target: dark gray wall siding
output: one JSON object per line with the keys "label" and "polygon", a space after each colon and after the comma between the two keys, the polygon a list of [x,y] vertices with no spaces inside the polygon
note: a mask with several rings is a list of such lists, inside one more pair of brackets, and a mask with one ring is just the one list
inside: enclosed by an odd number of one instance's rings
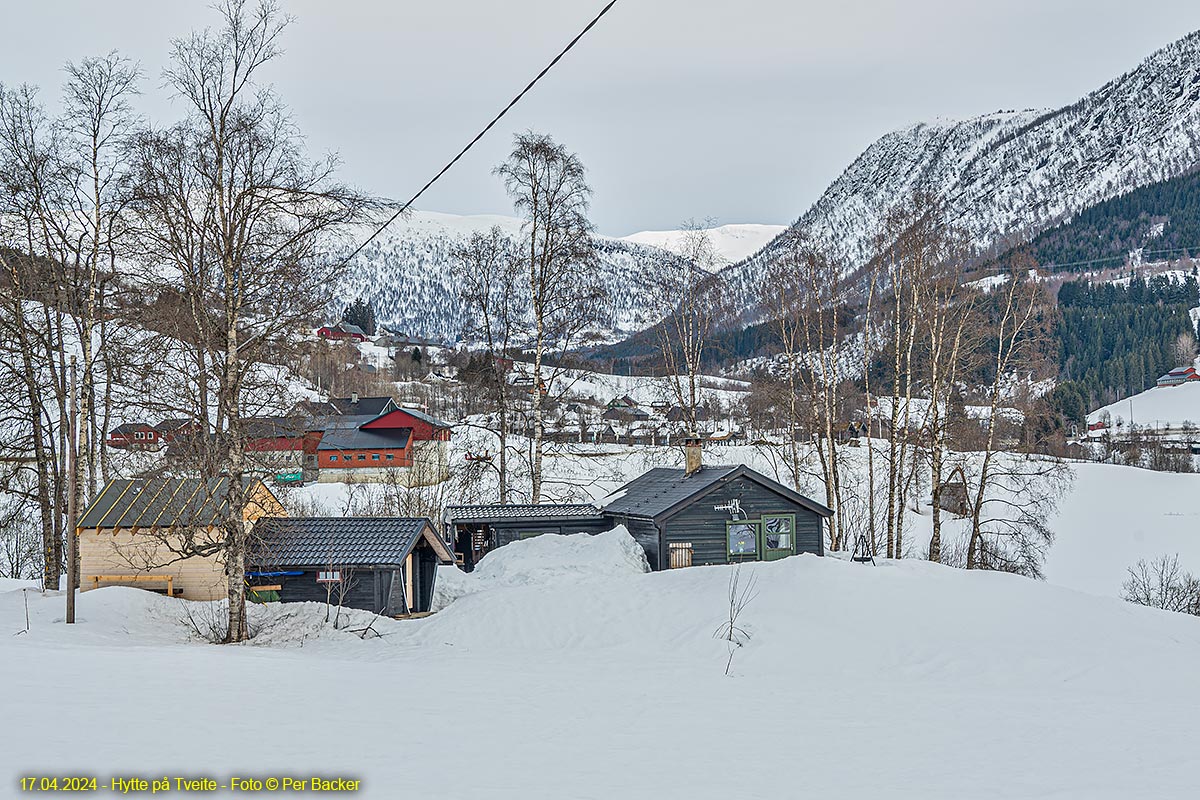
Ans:
{"label": "dark gray wall siding", "polygon": [[522,523],[490,523],[495,535],[497,548],[521,539],[523,534],[551,534],[598,533],[610,530],[613,526],[611,522],[600,519],[565,523],[557,521],[551,522],[542,522],[534,520]]}
{"label": "dark gray wall siding", "polygon": [[[382,602],[388,597],[383,585],[385,576],[376,571],[368,570],[354,570],[351,580],[351,586],[342,602],[342,606],[374,612],[380,611]],[[279,580],[282,588],[280,594],[280,602],[314,602],[325,603],[327,599],[326,586],[316,582],[317,571],[306,571],[301,576],[282,576]],[[338,599],[336,587],[331,600],[336,606]]]}
{"label": "dark gray wall siding", "polygon": [[693,565],[729,563],[725,523],[731,519],[729,512],[713,510],[715,505],[723,505],[735,499],[740,501],[744,518],[755,520],[769,514],[793,514],[796,518],[796,552],[823,554],[823,521],[820,516],[748,479],[739,478],[701,498],[667,520],[664,535],[665,547],[677,542],[690,542],[693,547]]}
{"label": "dark gray wall siding", "polygon": [[651,569],[657,570],[664,567],[660,563],[661,552],[660,545],[660,532],[657,526],[649,520],[619,516],[613,516],[606,529],[611,529],[618,524],[624,525],[631,535],[646,552]]}

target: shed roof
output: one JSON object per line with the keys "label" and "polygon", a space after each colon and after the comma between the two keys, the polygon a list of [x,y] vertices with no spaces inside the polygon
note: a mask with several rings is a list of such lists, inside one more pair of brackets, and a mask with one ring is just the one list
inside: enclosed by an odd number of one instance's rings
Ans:
{"label": "shed roof", "polygon": [[745,477],[824,517],[831,517],[834,511],[743,465],[728,466],[707,466],[688,476],[683,469],[661,467],[652,469],[618,489],[602,507],[605,513],[655,519],[667,515],[718,485],[738,477]]}
{"label": "shed roof", "polygon": [[403,448],[408,446],[413,430],[409,428],[374,430],[356,429],[332,429],[325,432],[318,446],[319,451],[339,451],[372,449]]}
{"label": "shed roof", "polygon": [[503,522],[501,521],[536,519],[546,520],[567,519],[599,519],[604,516],[596,506],[589,504],[554,504],[534,505],[530,504],[518,505],[483,504],[481,505],[464,505],[447,507],[443,514],[443,520],[450,523]]}
{"label": "shed roof", "polygon": [[[206,527],[219,523],[228,509],[228,478],[223,477],[205,480],[197,478],[168,478],[117,480],[111,481],[91,503],[80,519],[79,529]],[[258,480],[247,477],[242,480],[243,491],[248,491]]]}
{"label": "shed roof", "polygon": [[422,517],[411,518],[393,517],[363,518],[312,517],[308,518],[264,517],[254,527],[250,559],[255,567],[322,567],[327,565],[353,567],[399,566],[422,539],[428,542],[443,564],[452,564],[455,560],[447,545],[438,537],[431,521]]}

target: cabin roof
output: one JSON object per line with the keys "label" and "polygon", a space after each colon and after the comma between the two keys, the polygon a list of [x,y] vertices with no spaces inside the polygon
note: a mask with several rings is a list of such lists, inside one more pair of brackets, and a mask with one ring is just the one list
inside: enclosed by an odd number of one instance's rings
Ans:
{"label": "cabin roof", "polygon": [[530,504],[518,505],[483,504],[479,505],[464,505],[447,507],[443,514],[443,520],[448,523],[458,523],[465,524],[483,522],[494,522],[515,521],[531,519],[547,520],[564,519],[599,519],[604,516],[596,506],[589,504],[552,504],[534,505]]}
{"label": "cabin roof", "polygon": [[[169,527],[208,527],[219,523],[228,508],[227,494],[229,489],[228,478],[205,479],[194,478],[168,478],[113,480],[106,486],[84,512],[78,524],[80,529],[101,529]],[[243,491],[248,491],[258,480],[247,477],[242,480]]]}
{"label": "cabin roof", "polygon": [[353,429],[332,429],[325,432],[318,447],[320,451],[396,448],[408,447],[412,433],[412,428],[385,429],[381,430],[364,430],[355,428]]}
{"label": "cabin roof", "polygon": [[438,537],[431,521],[423,517],[383,517],[371,518],[315,517],[303,518],[281,517],[264,517],[257,522],[253,531],[250,560],[256,567],[399,566],[422,539],[428,542],[443,564],[452,564],[455,560],[447,545]]}
{"label": "cabin roof", "polygon": [[683,469],[661,467],[652,469],[616,490],[602,506],[604,513],[654,519],[666,516],[722,483],[737,477],[745,477],[826,518],[832,516],[832,510],[743,465],[728,466],[706,466],[688,476]]}

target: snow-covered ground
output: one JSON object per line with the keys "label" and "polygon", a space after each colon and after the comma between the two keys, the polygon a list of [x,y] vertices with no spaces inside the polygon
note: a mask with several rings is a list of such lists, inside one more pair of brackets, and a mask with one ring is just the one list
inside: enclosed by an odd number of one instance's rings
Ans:
{"label": "snow-covered ground", "polygon": [[1093,411],[1087,418],[1089,423],[1100,422],[1107,414],[1111,426],[1115,427],[1118,420],[1127,426],[1131,423],[1141,426],[1178,429],[1189,423],[1193,426],[1200,426],[1200,381],[1172,387],[1155,387],[1141,393]]}
{"label": "snow-covered ground", "polygon": [[[0,677],[7,688],[0,751],[8,777],[37,774],[166,775],[344,777],[360,779],[363,798],[792,798],[1190,798],[1200,761],[1194,710],[1200,706],[1200,621],[1003,574],[969,573],[916,561],[865,566],[807,556],[742,567],[741,581],[754,580],[755,596],[737,622],[750,639],[735,649],[713,635],[727,615],[730,566],[645,574],[634,567],[554,581],[537,553],[510,550],[509,573],[544,574],[544,580],[475,591],[424,621],[378,621],[379,638],[366,639],[326,624],[319,604],[254,609],[260,638],[246,647],[199,644],[183,620],[205,607],[118,586],[81,594],[77,626],[62,625],[63,597],[28,593],[31,621],[26,633],[22,591],[0,592]],[[350,628],[364,627],[364,615],[354,614]]]}
{"label": "snow-covered ground", "polygon": [[[727,263],[736,263],[755,254],[787,229],[787,226],[779,225],[749,224],[731,224],[710,228],[705,230],[714,249]],[[637,244],[652,246],[679,254],[683,249],[685,231],[678,230],[668,231],[645,231],[621,237],[625,241]]]}

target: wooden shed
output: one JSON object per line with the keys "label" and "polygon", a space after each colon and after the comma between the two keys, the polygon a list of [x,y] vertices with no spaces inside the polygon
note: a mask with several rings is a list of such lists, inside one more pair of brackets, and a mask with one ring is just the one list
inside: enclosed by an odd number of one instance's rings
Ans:
{"label": "wooden shed", "polygon": [[447,541],[452,543],[460,565],[468,572],[489,552],[511,542],[547,533],[555,534],[598,533],[610,529],[612,525],[595,505],[581,504],[493,505],[463,505],[447,507],[443,515]]}
{"label": "wooden shed", "polygon": [[[191,600],[214,600],[228,596],[224,566],[218,555],[179,557],[185,543],[197,546],[216,544],[223,535],[218,527],[228,511],[229,479],[158,478],[111,481],[82,514],[77,531],[80,559],[80,587],[84,591],[106,585],[127,585],[167,592]],[[245,478],[242,485],[247,501],[241,517],[247,525],[266,515],[279,516],[287,512],[260,480]]]}
{"label": "wooden shed", "polygon": [[275,595],[281,602],[328,602],[390,616],[430,611],[438,564],[452,565],[455,558],[428,518],[312,518],[264,517],[255,525],[247,568],[249,588],[265,587],[261,593]]}

